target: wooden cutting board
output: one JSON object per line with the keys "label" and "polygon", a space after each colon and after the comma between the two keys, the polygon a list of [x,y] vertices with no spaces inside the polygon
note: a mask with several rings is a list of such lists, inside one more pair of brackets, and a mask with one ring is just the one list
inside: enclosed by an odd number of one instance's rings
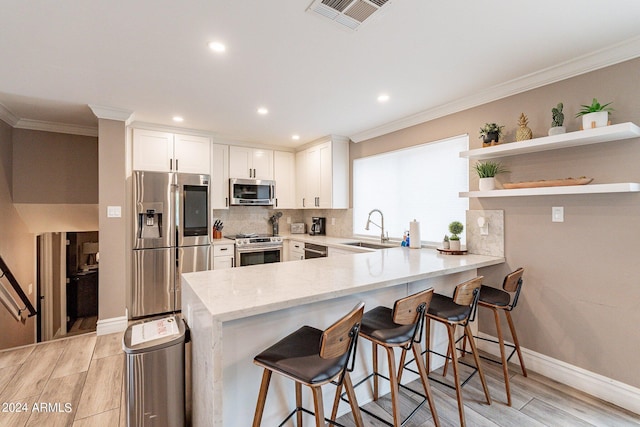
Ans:
{"label": "wooden cutting board", "polygon": [[523,182],[508,183],[504,183],[503,186],[506,189],[528,188],[545,187],[565,186],[580,185],[584,185],[590,183],[594,178],[583,177],[578,178],[570,178],[551,180],[543,180]]}

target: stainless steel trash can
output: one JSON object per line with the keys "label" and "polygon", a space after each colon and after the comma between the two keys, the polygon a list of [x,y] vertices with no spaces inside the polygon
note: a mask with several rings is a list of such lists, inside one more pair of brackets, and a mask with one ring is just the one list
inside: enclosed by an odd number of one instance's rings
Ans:
{"label": "stainless steel trash can", "polygon": [[146,320],[130,325],[125,332],[123,339],[123,349],[126,354],[126,385],[125,395],[127,407],[127,427],[155,427],[174,426],[181,427],[185,425],[185,343],[187,339],[187,329],[183,320],[176,316],[165,316]]}

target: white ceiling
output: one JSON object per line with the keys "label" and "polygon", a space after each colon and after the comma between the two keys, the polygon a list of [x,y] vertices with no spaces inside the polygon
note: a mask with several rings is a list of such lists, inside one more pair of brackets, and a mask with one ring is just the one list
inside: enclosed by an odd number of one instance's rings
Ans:
{"label": "white ceiling", "polygon": [[[17,127],[36,127],[41,124],[63,124],[79,130],[95,129],[98,123],[88,104],[132,110],[136,121],[208,131],[222,139],[282,146],[300,145],[328,134],[344,135],[358,141],[434,117],[640,55],[640,0],[539,0],[525,3],[508,0],[457,1],[393,0],[354,32],[306,11],[312,0],[188,0],[64,0],[0,0],[2,19],[0,29],[0,117]],[[206,47],[212,39],[225,42],[228,50],[220,56]],[[375,100],[380,93],[390,94],[390,100],[382,105]],[[255,113],[259,106],[266,106],[271,113],[263,117]],[[185,117],[179,126],[171,120],[175,114]],[[290,138],[295,132],[302,138],[297,143]]]}

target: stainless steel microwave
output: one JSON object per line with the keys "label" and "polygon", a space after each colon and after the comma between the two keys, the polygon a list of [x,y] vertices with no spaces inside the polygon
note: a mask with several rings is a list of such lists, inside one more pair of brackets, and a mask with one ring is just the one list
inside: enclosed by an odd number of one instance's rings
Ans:
{"label": "stainless steel microwave", "polygon": [[231,205],[242,205],[257,206],[274,205],[275,201],[275,181],[271,180],[248,179],[230,178],[230,195]]}

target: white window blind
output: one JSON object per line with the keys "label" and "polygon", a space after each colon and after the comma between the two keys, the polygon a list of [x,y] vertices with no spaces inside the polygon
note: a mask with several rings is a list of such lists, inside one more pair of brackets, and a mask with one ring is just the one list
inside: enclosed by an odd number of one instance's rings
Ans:
{"label": "white window blind", "polygon": [[[404,231],[409,230],[409,222],[415,219],[420,222],[421,240],[426,243],[441,242],[445,234],[449,234],[448,225],[453,221],[465,222],[465,216],[468,209],[468,198],[459,198],[458,193],[462,191],[468,191],[468,160],[459,157],[459,152],[468,150],[468,134],[416,146],[354,160],[353,167],[353,231],[355,235],[380,236],[380,229],[371,224],[369,231],[365,230],[368,214],[373,209],[379,209],[384,213],[385,229],[391,238],[402,238]],[[380,225],[380,217],[378,213],[374,213],[370,219]],[[464,231],[461,237],[464,244]]]}

